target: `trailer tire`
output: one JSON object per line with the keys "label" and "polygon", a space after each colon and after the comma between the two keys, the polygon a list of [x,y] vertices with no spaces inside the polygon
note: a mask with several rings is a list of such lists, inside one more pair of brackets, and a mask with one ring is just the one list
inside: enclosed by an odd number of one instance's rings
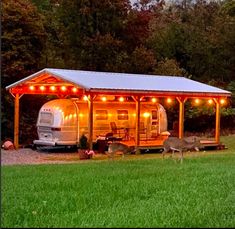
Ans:
{"label": "trailer tire", "polygon": [[33,144],[32,146],[32,150],[37,150],[37,148],[36,144]]}

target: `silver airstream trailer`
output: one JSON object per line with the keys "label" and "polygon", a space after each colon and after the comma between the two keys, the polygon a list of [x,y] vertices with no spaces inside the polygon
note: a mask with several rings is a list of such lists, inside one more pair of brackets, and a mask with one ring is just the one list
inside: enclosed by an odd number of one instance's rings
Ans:
{"label": "silver airstream trailer", "polygon": [[[78,145],[80,136],[88,133],[88,107],[87,102],[76,99],[55,99],[44,104],[41,108],[38,115],[37,126],[38,140],[34,140],[34,145],[57,146],[74,146]],[[128,135],[133,141],[135,134],[136,110],[135,102],[120,103],[119,101],[103,102],[95,101],[93,109],[94,110],[93,117],[93,138],[94,142],[99,136],[104,136],[108,133],[112,132],[120,137],[124,137],[124,130],[128,130]],[[158,103],[142,102],[140,109],[141,110],[140,117],[140,139],[154,138],[164,131],[167,131],[167,116],[164,107]]]}

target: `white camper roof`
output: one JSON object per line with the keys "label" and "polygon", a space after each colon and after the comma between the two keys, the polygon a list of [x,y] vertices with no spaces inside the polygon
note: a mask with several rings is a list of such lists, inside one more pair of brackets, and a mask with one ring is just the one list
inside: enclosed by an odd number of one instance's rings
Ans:
{"label": "white camper roof", "polygon": [[205,95],[208,93],[212,95],[219,96],[230,96],[231,92],[212,86],[189,79],[184,77],[172,76],[151,75],[139,74],[116,73],[110,72],[100,72],[90,71],[76,70],[58,69],[46,68],[25,78],[10,85],[5,88],[10,89],[14,87],[19,86],[33,79],[38,77],[43,74],[48,74],[60,79],[78,86],[88,91],[117,91],[140,92],[144,93],[148,92],[175,93],[199,94]]}

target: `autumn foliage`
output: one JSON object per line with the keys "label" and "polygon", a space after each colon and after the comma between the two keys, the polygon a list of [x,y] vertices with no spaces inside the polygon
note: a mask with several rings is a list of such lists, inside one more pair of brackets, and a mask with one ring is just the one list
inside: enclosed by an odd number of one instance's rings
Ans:
{"label": "autumn foliage", "polygon": [[[11,137],[13,125],[12,121],[13,111],[13,101],[4,88],[8,85],[46,67],[103,71],[168,75],[180,75],[228,89],[234,92],[235,70],[235,2],[230,0],[216,1],[188,1],[139,0],[132,4],[127,0],[85,0],[81,1],[73,0],[2,0],[2,7],[2,124],[2,138]],[[30,131],[35,120],[39,108],[47,97],[36,98],[33,104],[27,96],[22,100],[21,113],[21,125],[28,125],[24,128]],[[28,117],[29,110],[33,114]],[[37,106],[33,108],[36,102]]]}

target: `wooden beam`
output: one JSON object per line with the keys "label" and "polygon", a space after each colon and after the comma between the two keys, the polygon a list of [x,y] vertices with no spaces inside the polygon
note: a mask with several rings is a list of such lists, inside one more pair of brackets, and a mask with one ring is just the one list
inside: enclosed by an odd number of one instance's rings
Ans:
{"label": "wooden beam", "polygon": [[93,147],[93,98],[94,98],[92,94],[91,94],[89,95],[88,96],[88,138],[89,148],[92,149]]}
{"label": "wooden beam", "polygon": [[199,92],[193,92],[173,91],[151,91],[133,90],[115,89],[117,90],[109,89],[91,89],[87,90],[85,89],[86,92],[89,93],[101,94],[112,95],[132,96],[142,96],[147,97],[151,96],[164,97],[175,97],[202,98],[209,98],[214,97],[218,98],[225,97],[229,97],[232,95],[229,93],[219,93]]}
{"label": "wooden beam", "polygon": [[19,101],[20,97],[19,94],[17,94],[13,97],[15,98],[14,111],[14,143],[15,149],[18,149],[19,147]]}
{"label": "wooden beam", "polygon": [[135,96],[136,106],[136,125],[135,140],[135,145],[137,149],[140,144],[140,137],[139,133],[140,127],[140,98],[138,95],[136,98]]}
{"label": "wooden beam", "polygon": [[214,101],[216,105],[216,116],[215,131],[215,139],[216,143],[220,143],[220,104],[218,99],[214,99]]}
{"label": "wooden beam", "polygon": [[179,138],[182,139],[184,135],[184,104],[187,99],[188,98],[182,97],[176,97],[179,103]]}

